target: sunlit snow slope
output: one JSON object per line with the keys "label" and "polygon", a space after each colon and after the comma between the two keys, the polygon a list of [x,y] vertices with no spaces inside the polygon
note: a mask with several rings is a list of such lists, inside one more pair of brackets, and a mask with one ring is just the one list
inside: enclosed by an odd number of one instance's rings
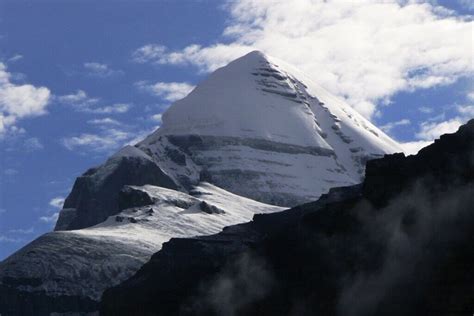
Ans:
{"label": "sunlit snow slope", "polygon": [[328,93],[299,71],[282,62],[256,51],[243,56],[211,74],[208,79],[200,84],[185,98],[176,102],[164,113],[162,127],[137,146],[151,155],[166,173],[182,185],[195,184],[203,179],[237,194],[272,204],[290,206],[316,199],[331,187],[355,184],[362,180],[366,160],[385,154],[402,151],[399,145],[346,104]]}
{"label": "sunlit snow slope", "polygon": [[28,292],[39,292],[46,291],[50,297],[77,296],[97,301],[105,289],[128,278],[146,262],[152,254],[160,249],[163,243],[174,237],[187,237],[212,234],[217,233],[227,226],[251,220],[254,214],[280,211],[282,208],[268,205],[235,195],[207,183],[201,183],[188,194],[177,191],[149,185],[125,187],[123,192],[133,200],[133,196],[142,197],[144,193],[150,204],[126,209],[116,215],[110,217],[104,222],[92,227],[78,230],[51,232],[40,237],[4,261],[0,263],[0,271],[3,282],[8,284],[10,280],[24,280],[17,285],[17,289]]}

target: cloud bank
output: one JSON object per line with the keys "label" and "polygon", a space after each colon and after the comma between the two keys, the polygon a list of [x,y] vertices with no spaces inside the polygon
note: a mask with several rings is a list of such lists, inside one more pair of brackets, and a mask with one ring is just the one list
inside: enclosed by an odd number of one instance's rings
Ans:
{"label": "cloud bank", "polygon": [[295,1],[267,0],[240,0],[227,3],[226,9],[230,15],[230,21],[223,33],[223,41],[210,46],[190,45],[180,50],[172,51],[160,44],[148,44],[136,50],[133,55],[135,62],[146,63],[184,65],[195,65],[200,71],[209,72],[254,49],[258,49],[289,62],[300,68],[327,89],[346,100],[366,117],[370,118],[377,113],[377,107],[397,92],[421,89],[450,84],[473,73],[472,56],[472,31],[473,23],[442,7],[419,1],[380,2],[375,0],[357,1],[324,1],[299,0]]}

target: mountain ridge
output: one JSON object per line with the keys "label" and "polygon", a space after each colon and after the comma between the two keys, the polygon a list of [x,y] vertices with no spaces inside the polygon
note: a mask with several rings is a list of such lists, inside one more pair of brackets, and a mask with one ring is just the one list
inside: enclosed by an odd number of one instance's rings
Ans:
{"label": "mountain ridge", "polygon": [[383,158],[369,161],[367,165],[367,176],[363,184],[333,189],[317,201],[275,214],[255,215],[251,222],[227,227],[217,235],[170,240],[131,278],[119,285],[105,291],[101,305],[101,314],[106,315],[150,314],[155,315],[332,315],[370,316],[379,315],[469,315],[474,305],[473,273],[474,255],[472,249],[474,222],[473,204],[474,182],[474,119],[452,134],[445,134],[415,155],[406,157],[402,154],[387,155]]}
{"label": "mountain ridge", "polygon": [[362,179],[366,161],[400,149],[396,143],[344,103],[328,94],[308,79],[297,78],[288,71],[289,66],[279,65],[271,58],[256,51],[240,58],[212,74],[186,97],[172,105],[163,116],[163,126],[138,144],[124,147],[101,165],[90,169],[77,179],[60,213],[54,232],[43,235],[0,263],[0,314],[48,315],[53,312],[92,312],[98,308],[100,296],[104,290],[130,277],[170,238],[198,236],[216,233],[226,226],[251,220],[254,214],[282,211],[285,207],[315,200],[334,186],[354,185]]}

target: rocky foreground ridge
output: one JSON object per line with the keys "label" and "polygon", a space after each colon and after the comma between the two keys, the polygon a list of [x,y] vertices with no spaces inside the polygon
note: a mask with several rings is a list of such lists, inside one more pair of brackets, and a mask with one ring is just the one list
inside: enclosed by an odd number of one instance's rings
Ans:
{"label": "rocky foreground ridge", "polygon": [[171,239],[132,278],[106,291],[101,304],[101,314],[106,315],[376,315],[471,315],[474,305],[474,207],[474,119],[454,133],[445,135],[415,155],[406,157],[402,153],[367,162],[365,181],[360,185],[334,189],[317,201],[299,206],[279,213],[255,216],[252,222],[225,228],[221,233],[212,236],[180,239]]}

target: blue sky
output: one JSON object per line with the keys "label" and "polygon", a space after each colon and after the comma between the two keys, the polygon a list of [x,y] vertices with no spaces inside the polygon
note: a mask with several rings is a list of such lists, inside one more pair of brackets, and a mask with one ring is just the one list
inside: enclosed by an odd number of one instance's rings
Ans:
{"label": "blue sky", "polygon": [[322,85],[348,102],[412,151],[444,132],[454,131],[459,125],[474,115],[474,91],[472,79],[473,5],[468,1],[404,1],[381,5],[371,1],[364,4],[332,4],[301,0],[295,2],[238,0],[230,2],[218,1],[39,1],[0,1],[0,260],[54,226],[54,219],[75,178],[89,168],[102,162],[118,148],[147,134],[159,125],[161,113],[175,100],[183,96],[212,70],[253,49],[258,49],[296,65]]}

